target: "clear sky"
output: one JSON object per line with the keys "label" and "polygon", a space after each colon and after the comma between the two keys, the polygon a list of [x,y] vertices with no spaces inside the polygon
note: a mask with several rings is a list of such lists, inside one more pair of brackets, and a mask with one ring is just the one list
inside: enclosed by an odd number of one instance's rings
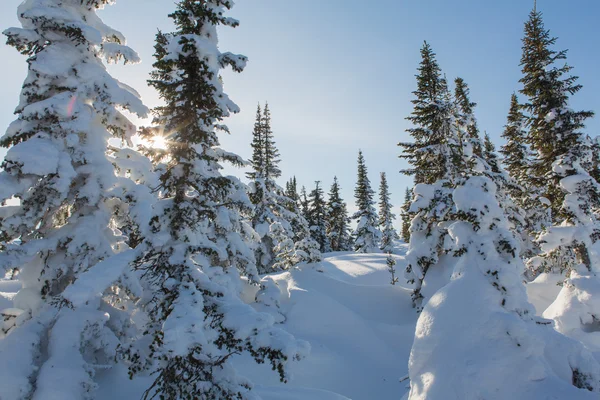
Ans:
{"label": "clear sky", "polygon": [[[502,144],[500,136],[504,125],[511,93],[519,89],[521,41],[524,25],[534,0],[379,0],[238,0],[230,15],[242,23],[237,29],[222,28],[220,33],[221,50],[245,54],[251,60],[242,75],[226,71],[223,76],[227,92],[243,111],[228,120],[233,135],[222,139],[223,147],[249,158],[251,134],[257,102],[269,101],[276,141],[282,156],[283,184],[292,174],[309,189],[320,179],[327,192],[335,174],[340,179],[345,199],[353,210],[357,151],[363,149],[374,190],[379,184],[379,171],[387,172],[397,213],[410,179],[397,173],[404,165],[396,142],[408,140],[406,118],[411,111],[412,92],[416,86],[414,75],[419,62],[419,50],[424,40],[430,42],[449,81],[460,75],[469,84],[481,130],[486,130],[497,145]],[[556,49],[569,49],[568,60],[585,88],[572,99],[572,108],[600,111],[600,27],[600,0],[538,0],[538,8],[543,12],[546,26],[558,40]],[[173,0],[117,0],[117,4],[101,12],[104,22],[126,34],[129,45],[139,52],[143,60],[141,65],[109,68],[117,78],[138,89],[148,106],[159,104],[155,93],[144,84],[151,68],[154,36],[157,28],[171,29],[167,15],[173,8]],[[4,131],[12,119],[26,69],[24,58],[13,49],[0,43],[0,131]],[[21,0],[2,0],[0,7],[0,28],[17,25],[16,9]],[[592,135],[600,134],[600,116],[587,123],[587,132]]]}

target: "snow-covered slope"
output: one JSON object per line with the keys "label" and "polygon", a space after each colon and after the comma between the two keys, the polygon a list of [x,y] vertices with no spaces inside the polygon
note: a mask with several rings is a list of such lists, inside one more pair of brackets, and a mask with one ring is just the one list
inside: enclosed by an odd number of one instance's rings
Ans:
{"label": "snow-covered slope", "polygon": [[[311,352],[307,358],[290,366],[293,378],[288,384],[281,384],[268,365],[257,366],[252,360],[241,358],[236,359],[238,370],[256,384],[256,393],[266,400],[344,400],[399,399],[407,390],[406,383],[398,380],[407,374],[407,362],[412,344],[417,315],[411,305],[409,290],[398,285],[391,286],[386,264],[386,254],[331,253],[327,256],[318,269],[310,265],[272,276],[281,291],[280,303],[285,319],[283,326],[296,337],[310,342]],[[99,400],[114,400],[139,398],[144,389],[149,386],[150,380],[128,381],[125,369],[114,369],[100,376]],[[403,269],[403,257],[397,256],[398,272]]]}
{"label": "snow-covered slope", "polygon": [[[308,358],[292,366],[293,381],[285,386],[292,387],[309,387],[329,390],[356,400],[383,399],[397,399],[404,393],[406,384],[399,382],[399,378],[407,374],[407,362],[412,344],[417,316],[411,306],[409,291],[397,285],[393,287],[390,283],[384,254],[368,254],[338,253],[324,260],[321,273],[309,266],[277,275],[275,279],[287,298],[280,303],[286,317],[285,328],[297,337],[309,341],[311,345],[311,353]],[[266,372],[268,368],[258,368],[241,360],[244,365],[242,371],[254,382],[278,386],[276,377]],[[403,262],[399,258],[398,267]]]}
{"label": "snow-covered slope", "polygon": [[[298,338],[308,341],[311,346],[311,353],[307,358],[291,365],[292,380],[286,384],[280,383],[276,374],[266,365],[256,365],[251,359],[240,357],[234,361],[240,372],[252,380],[256,386],[254,392],[264,400],[399,400],[407,393],[407,381],[400,383],[400,378],[406,376],[408,360],[413,341],[417,314],[411,305],[410,290],[405,287],[403,278],[396,287],[391,285],[385,254],[330,253],[320,265],[306,265],[294,270],[270,276],[279,291],[280,312],[284,315],[283,327]],[[153,378],[138,378],[130,382],[125,368],[118,367],[97,373],[99,387],[95,397],[99,400],[121,400],[138,399],[151,383]],[[560,289],[553,278],[544,276],[527,286],[529,297],[540,315],[554,299]],[[19,288],[19,282],[0,280],[0,308],[10,307],[10,299]],[[398,276],[402,274],[405,262],[403,255],[396,255]],[[396,250],[402,254],[406,248],[401,246]],[[254,293],[248,293],[248,299],[254,298]]]}

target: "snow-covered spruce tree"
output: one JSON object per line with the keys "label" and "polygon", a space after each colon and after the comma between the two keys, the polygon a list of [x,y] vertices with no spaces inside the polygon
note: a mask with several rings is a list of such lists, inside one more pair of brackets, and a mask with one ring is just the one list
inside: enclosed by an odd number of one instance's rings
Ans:
{"label": "snow-covered spruce tree", "polygon": [[496,173],[500,172],[501,168],[500,161],[498,155],[497,155],[495,146],[487,132],[485,132],[483,141],[484,147],[482,156],[487,163],[490,167],[492,172]]}
{"label": "snow-covered spruce tree", "polygon": [[568,277],[564,283],[562,289],[554,303],[543,313],[544,317],[554,319],[559,332],[578,339],[594,348],[594,340],[600,330],[600,257],[597,252],[597,243],[600,238],[600,222],[597,217],[600,206],[600,185],[589,173],[593,163],[593,143],[589,138],[581,136],[578,144],[567,154],[554,163],[553,171],[563,177],[560,182],[561,187],[566,193],[561,211],[565,219],[559,226],[550,227],[538,237],[543,252],[538,258],[537,263],[543,267],[547,259],[554,260],[548,264],[555,264],[556,258],[562,261],[561,267]]}
{"label": "snow-covered spruce tree", "polygon": [[426,42],[421,51],[422,59],[417,77],[417,90],[413,93],[416,97],[412,114],[407,119],[413,123],[413,127],[407,130],[414,139],[414,143],[399,143],[405,152],[400,156],[408,159],[413,168],[402,171],[405,175],[414,175],[416,184],[413,190],[414,196],[408,213],[413,216],[410,231],[410,243],[405,274],[408,282],[413,285],[413,303],[417,310],[421,310],[423,297],[422,286],[430,267],[437,264],[439,258],[447,252],[445,245],[447,233],[446,222],[452,207],[451,190],[477,163],[473,162],[472,137],[467,139],[467,134],[461,130],[463,126],[457,122],[458,112],[430,46]]}
{"label": "snow-covered spruce tree", "polygon": [[297,184],[296,177],[294,176],[287,182],[286,183],[286,188],[284,194],[291,199],[298,205],[299,203],[299,196],[297,190]]}
{"label": "snow-covered spruce tree", "polygon": [[402,240],[406,243],[410,243],[410,234],[411,216],[409,212],[410,207],[412,199],[412,190],[407,187],[405,191],[405,197],[404,202],[402,208],[402,215],[401,213],[402,221],[402,225],[401,234]]}
{"label": "snow-covered spruce tree", "polygon": [[262,130],[263,134],[262,136],[264,144],[264,172],[267,179],[272,181],[282,175],[278,165],[280,161],[280,155],[275,143],[271,123],[271,115],[267,102],[265,104],[262,121]]}
{"label": "snow-covered spruce tree", "polygon": [[455,99],[459,113],[457,121],[464,129],[466,131],[468,140],[472,140],[472,145],[473,151],[476,155],[481,156],[483,155],[483,150],[481,147],[480,137],[476,119],[474,115],[474,108],[478,105],[470,100],[470,90],[468,86],[462,78],[459,77],[455,79]]}
{"label": "snow-covered spruce tree", "polygon": [[[252,147],[252,157],[250,161],[251,171],[246,173],[247,177],[251,180],[265,177],[264,164],[264,153],[263,116],[260,104],[258,104],[252,136],[251,149]],[[259,194],[255,195],[260,198]]]}
{"label": "snow-covered spruce tree", "polygon": [[600,265],[600,259],[594,250],[595,244],[600,238],[600,222],[597,217],[600,209],[600,184],[588,173],[592,169],[593,159],[592,141],[581,133],[577,144],[571,148],[569,152],[560,157],[553,165],[553,173],[561,178],[560,187],[565,193],[560,215],[564,218],[561,223],[547,228],[539,234],[537,241],[541,246],[543,253],[529,261],[530,268],[541,271],[550,271],[557,268],[555,272],[569,274],[572,270],[588,273],[597,272]]}
{"label": "snow-covered spruce tree", "polygon": [[307,194],[305,186],[302,186],[299,197],[299,206],[301,213],[304,218],[308,220],[309,216],[309,203]]}
{"label": "snow-covered spruce tree", "polygon": [[308,220],[311,236],[318,244],[321,252],[328,252],[332,250],[327,239],[327,221],[326,204],[323,191],[320,185],[320,181],[315,181],[315,188],[309,193],[309,209]]}
{"label": "snow-covered spruce tree", "polygon": [[[155,379],[143,398],[188,399],[254,399],[249,381],[237,375],[230,361],[233,354],[247,353],[259,363],[269,362],[282,380],[286,379],[285,364],[298,357],[304,350],[288,333],[273,327],[274,319],[269,315],[257,312],[240,298],[244,276],[250,282],[257,282],[258,277],[252,246],[256,236],[251,227],[243,223],[240,211],[251,206],[243,185],[237,178],[221,176],[221,162],[244,163],[241,158],[220,148],[217,131],[228,131],[221,121],[239,108],[224,94],[219,71],[227,66],[240,73],[246,62],[246,57],[218,51],[217,25],[236,27],[239,22],[224,15],[232,6],[232,2],[220,0],[207,1],[183,0],[176,3],[176,10],[170,14],[176,29],[173,33],[158,33],[156,37],[154,69],[149,82],[158,92],[165,104],[156,108],[153,122],[157,131],[169,132],[166,165],[160,179],[159,198],[150,226],[151,231],[140,246],[135,264],[140,273],[145,294],[141,300],[141,311],[145,312],[147,323],[136,347],[129,348],[130,375],[151,371]],[[147,128],[143,133],[148,136],[152,130]]]}
{"label": "snow-covered spruce tree", "polygon": [[447,83],[435,58],[435,54],[426,41],[421,50],[422,59],[418,69],[417,82],[417,89],[413,92],[415,99],[411,101],[415,107],[407,119],[412,123],[413,127],[407,130],[414,142],[402,142],[398,144],[403,149],[400,157],[408,160],[410,168],[400,171],[406,175],[413,176],[415,184],[424,183],[433,183],[445,177],[450,160],[447,140],[448,134],[455,122],[452,115],[453,109],[450,99]]}
{"label": "snow-covered spruce tree", "polygon": [[548,321],[536,317],[533,306],[528,302],[521,276],[524,266],[519,256],[519,245],[510,231],[510,224],[499,206],[494,183],[486,176],[472,176],[456,187],[451,194],[453,201],[453,222],[448,226],[449,238],[452,242],[451,281],[431,297],[421,314],[417,323],[415,338],[409,361],[409,375],[411,383],[409,400],[442,399],[454,400],[475,399],[530,399],[533,393],[539,398],[590,399],[597,398],[600,387],[600,364],[583,345],[556,332]]}
{"label": "snow-covered spruce tree", "polygon": [[0,208],[0,271],[16,273],[22,285],[9,312],[14,318],[4,326],[7,336],[0,341],[0,374],[2,381],[0,397],[5,400],[65,398],[86,399],[93,397],[95,367],[112,364],[118,345],[131,333],[125,333],[129,317],[118,305],[130,293],[124,278],[126,260],[131,254],[114,216],[126,201],[134,202],[138,193],[133,181],[116,177],[113,164],[118,162],[107,146],[110,138],[128,141],[136,129],[121,111],[127,110],[142,117],[148,112],[134,91],[110,76],[103,62],[139,62],[137,54],[126,45],[122,34],[104,24],[96,13],[112,0],[25,0],[17,11],[22,27],[4,30],[8,44],[27,57],[28,72],[15,113],[17,117],[0,140],[0,145],[9,148],[0,175],[0,202],[16,197],[20,204]]}
{"label": "snow-covered spruce tree", "polygon": [[[276,255],[276,249],[280,241],[288,242],[283,237],[283,233],[287,232],[288,237],[293,241],[298,234],[298,230],[303,228],[303,222],[297,220],[303,217],[298,214],[296,201],[286,196],[282,188],[278,186],[275,180],[282,175],[278,166],[279,162],[279,154],[274,141],[269,108],[266,104],[262,113],[259,105],[253,132],[253,138],[252,142],[253,154],[251,161],[252,169],[247,175],[251,179],[249,196],[254,206],[251,216],[252,227],[259,234],[261,241],[255,252],[259,274],[273,272]],[[270,227],[273,223],[280,224],[273,231]],[[275,240],[271,234],[276,234],[279,239]],[[284,264],[280,261],[276,263],[280,266]]]}
{"label": "snow-covered spruce tree", "polygon": [[[286,185],[285,197],[292,200],[286,203],[289,210],[292,216],[290,222],[293,234],[292,240],[294,253],[284,252],[281,255],[276,249],[276,263],[279,270],[284,264],[288,269],[301,263],[317,263],[322,260],[319,244],[312,238],[309,223],[305,218],[301,209],[305,205],[308,209],[308,202],[304,187],[302,188],[306,204],[300,202],[300,197],[297,192],[297,182],[295,176],[288,181]],[[276,240],[277,247],[285,250],[285,246],[279,244],[280,242]],[[277,227],[274,231],[280,231]]]}
{"label": "snow-covered spruce tree", "polygon": [[285,270],[294,266],[294,243],[285,228],[278,222],[274,222],[270,226],[269,236],[273,238],[273,242],[275,245],[273,252],[275,256],[272,268],[275,270]]}
{"label": "snow-covered spruce tree", "polygon": [[385,172],[381,172],[380,178],[381,176],[379,191],[379,213],[378,226],[381,233],[380,249],[386,252],[391,252],[393,248],[393,241],[399,239],[399,235],[393,226],[393,222],[396,218],[392,211],[393,207],[390,202],[390,193]]}
{"label": "snow-covered spruce tree", "polygon": [[357,181],[355,192],[356,205],[358,210],[351,218],[357,220],[357,226],[353,234],[354,240],[354,251],[361,253],[371,253],[377,251],[381,234],[377,227],[378,218],[374,206],[374,202],[373,198],[374,192],[371,188],[370,181],[368,177],[366,164],[361,150],[359,151]]}
{"label": "snow-covered spruce tree", "polygon": [[[525,211],[511,198],[511,194],[519,190],[519,185],[502,167],[494,145],[486,132],[482,141],[479,134],[474,109],[477,103],[471,102],[469,86],[460,78],[456,78],[456,83],[454,100],[456,104],[456,117],[458,133],[463,146],[461,150],[463,159],[462,164],[477,174],[482,174],[488,176],[496,184],[498,199],[512,225],[515,232],[525,246],[521,246],[529,255],[531,248],[531,239],[526,230]],[[471,151],[473,156],[470,156]]]}
{"label": "snow-covered spruce tree", "polygon": [[597,136],[592,139],[592,146],[593,162],[592,169],[589,171],[591,176],[598,182],[600,183],[600,137]]}
{"label": "snow-covered spruce tree", "polygon": [[327,216],[327,238],[331,251],[348,251],[352,248],[351,243],[349,223],[349,218],[346,204],[341,197],[339,183],[336,176],[328,194],[327,210],[326,214]]}
{"label": "snow-covered spruce tree", "polygon": [[523,41],[521,63],[523,76],[520,80],[523,86],[520,92],[527,97],[527,102],[522,105],[527,114],[527,124],[529,128],[527,139],[535,155],[528,170],[528,191],[540,187],[540,195],[545,197],[552,212],[551,221],[543,221],[542,227],[549,226],[550,222],[559,223],[562,219],[560,212],[565,194],[559,184],[561,177],[553,173],[552,165],[561,156],[568,153],[571,148],[577,145],[579,135],[577,131],[583,127],[585,120],[594,114],[589,111],[575,111],[569,108],[569,98],[581,89],[576,76],[568,75],[573,68],[566,63],[558,68],[555,64],[566,59],[566,51],[556,51],[552,49],[557,39],[551,36],[544,26],[541,13],[533,9],[525,26],[525,34]]}
{"label": "snow-covered spruce tree", "polygon": [[[510,178],[511,184],[507,185],[506,190],[515,205],[521,209],[522,217],[521,235],[522,239],[522,257],[530,258],[539,252],[539,246],[534,242],[535,232],[541,230],[543,221],[548,221],[548,211],[546,206],[540,202],[540,188],[531,185],[528,176],[532,155],[526,142],[527,138],[525,127],[526,121],[519,104],[517,95],[513,93],[506,124],[502,136],[506,141],[499,151],[503,157],[502,162]],[[528,270],[528,275],[532,275]]]}
{"label": "snow-covered spruce tree", "polygon": [[[422,310],[424,298],[429,298],[446,283],[449,276],[462,251],[451,238],[450,226],[464,217],[463,213],[457,206],[453,197],[455,192],[474,176],[485,177],[494,183],[494,196],[502,213],[508,217],[512,224],[511,229],[520,232],[522,211],[512,202],[506,190],[512,183],[509,176],[500,166],[489,138],[486,142],[469,134],[469,126],[475,123],[471,102],[468,96],[468,89],[463,81],[462,102],[471,105],[471,109],[465,109],[455,97],[456,108],[445,106],[451,110],[447,117],[450,128],[445,131],[447,148],[440,147],[438,151],[446,160],[446,176],[431,185],[421,184],[417,185],[414,190],[415,195],[410,211],[416,213],[411,226],[411,240],[408,254],[406,275],[410,284],[414,284],[413,301],[417,310]],[[432,266],[436,270],[432,283],[425,282]],[[482,150],[480,156],[474,151],[476,147]]]}
{"label": "snow-covered spruce tree", "polygon": [[[294,252],[291,258],[287,258],[287,262],[288,268],[295,266],[301,263],[317,263],[322,260],[322,256],[319,244],[312,238],[309,223],[303,216],[297,202],[292,200],[288,204],[289,208],[291,211],[290,222],[293,235],[292,239],[294,246]],[[283,256],[276,252],[277,258],[281,260]]]}
{"label": "snow-covered spruce tree", "polygon": [[[505,144],[499,149],[503,157],[502,162],[510,176],[522,187],[524,188],[528,179],[527,176],[531,155],[526,142],[525,117],[522,112],[517,95],[513,93],[511,96],[510,106],[506,124],[502,136],[505,140]],[[523,196],[515,192],[512,196],[516,199]]]}

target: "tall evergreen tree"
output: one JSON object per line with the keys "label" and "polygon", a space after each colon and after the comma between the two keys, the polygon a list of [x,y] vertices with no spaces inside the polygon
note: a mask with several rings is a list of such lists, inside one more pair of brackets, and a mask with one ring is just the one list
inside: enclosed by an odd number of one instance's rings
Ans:
{"label": "tall evergreen tree", "polygon": [[264,173],[269,183],[274,183],[274,179],[281,177],[281,171],[278,166],[280,161],[278,148],[276,147],[271,126],[271,115],[267,102],[265,104],[262,121],[262,136],[264,144]]}
{"label": "tall evergreen tree", "polygon": [[253,133],[253,157],[251,161],[252,171],[247,176],[252,179],[250,186],[250,198],[254,206],[251,215],[252,226],[260,236],[261,240],[255,251],[259,273],[266,273],[283,268],[289,268],[301,262],[317,262],[322,259],[318,251],[318,244],[312,242],[310,227],[308,223],[302,215],[299,208],[295,177],[287,182],[285,191],[277,185],[275,179],[281,176],[279,166],[279,153],[276,147],[271,126],[269,108],[266,104],[263,113],[258,111]]}
{"label": "tall evergreen tree", "polygon": [[139,212],[140,190],[130,179],[116,177],[114,167],[120,165],[119,151],[108,146],[109,139],[129,141],[136,129],[121,110],[144,117],[147,112],[134,90],[116,80],[107,72],[105,63],[116,62],[134,63],[139,61],[137,54],[127,46],[123,35],[102,22],[96,11],[114,1],[26,0],[17,9],[22,28],[10,28],[4,31],[8,44],[27,57],[28,70],[16,111],[17,117],[0,140],[0,145],[8,149],[0,174],[0,200],[1,204],[13,197],[19,199],[18,204],[0,208],[0,265],[1,274],[18,272],[21,288],[14,298],[10,310],[1,314],[15,317],[2,325],[7,336],[0,340],[1,399],[6,400],[63,398],[86,399],[95,388],[94,376],[99,364],[106,366],[113,364],[119,345],[126,344],[132,335],[128,330],[131,311],[124,306],[131,293],[126,277],[133,274],[125,267],[131,254],[117,217],[120,209],[128,208],[132,216]]}
{"label": "tall evergreen tree", "polygon": [[484,143],[483,156],[484,160],[487,162],[491,169],[491,173],[498,173],[501,171],[501,167],[499,158],[496,152],[496,149],[494,144],[491,140],[490,136],[485,131],[483,145]]}
{"label": "tall evergreen tree", "polygon": [[486,132],[483,143],[483,158],[487,164],[485,175],[491,179],[496,184],[496,192],[499,202],[512,226],[512,230],[521,242],[519,247],[521,251],[521,256],[526,257],[532,256],[537,250],[537,246],[532,240],[532,226],[530,221],[531,213],[525,207],[534,205],[532,201],[522,198],[523,189],[517,181],[502,167],[500,159],[495,150],[495,146]]}
{"label": "tall evergreen tree", "polygon": [[402,207],[402,227],[401,234],[402,240],[406,243],[410,243],[410,235],[411,215],[409,211],[412,199],[412,191],[407,187],[405,191],[405,196],[404,203]]}
{"label": "tall evergreen tree", "polygon": [[389,188],[385,172],[381,172],[381,178],[379,190],[379,210],[378,217],[379,215],[378,226],[381,233],[380,249],[386,252],[390,252],[393,248],[393,241],[399,239],[399,235],[393,226],[393,222],[396,218],[392,211],[393,206],[391,205]]}
{"label": "tall evergreen tree", "polygon": [[592,150],[592,167],[590,171],[590,175],[598,182],[600,183],[600,137],[596,136],[596,137],[592,139],[592,144],[591,142]]}
{"label": "tall evergreen tree", "polygon": [[[497,185],[497,196],[501,207],[505,210],[507,217],[513,226],[513,230],[517,233],[522,243],[527,245],[519,247],[529,254],[531,250],[531,240],[526,230],[525,211],[521,208],[520,203],[516,203],[511,197],[519,188],[518,184],[502,167],[494,145],[486,132],[482,141],[480,136],[474,111],[475,103],[471,101],[469,89],[463,79],[457,77],[455,92],[457,130],[461,143],[454,155],[456,159],[459,170],[470,171],[475,171],[488,177]],[[472,151],[473,156],[469,155]]]}
{"label": "tall evergreen tree", "polygon": [[[407,119],[412,122],[413,128],[407,130],[415,142],[401,144],[405,152],[401,157],[408,158],[414,169],[402,171],[406,174],[415,176],[414,200],[407,211],[413,215],[410,234],[410,243],[405,274],[408,282],[413,285],[413,304],[419,311],[422,306],[422,300],[425,296],[421,291],[425,277],[431,267],[437,265],[440,256],[449,251],[445,239],[448,233],[444,221],[450,221],[454,218],[452,214],[452,189],[464,180],[477,163],[481,162],[473,150],[473,143],[478,139],[469,136],[466,129],[471,117],[460,118],[461,113],[456,100],[451,98],[446,82],[435,59],[435,55],[427,42],[421,50],[422,59],[418,71],[413,113]],[[465,104],[472,106],[471,102],[467,97]],[[469,94],[465,89],[464,94]]]}
{"label": "tall evergreen tree", "polygon": [[400,157],[407,159],[411,167],[400,172],[414,176],[415,184],[424,183],[432,183],[444,177],[447,172],[449,158],[447,138],[454,122],[452,105],[449,99],[449,94],[446,79],[442,76],[440,68],[435,58],[435,54],[426,41],[421,50],[422,59],[418,69],[417,82],[417,90],[413,92],[415,99],[411,101],[415,107],[408,119],[414,126],[406,131],[411,135],[413,142],[402,142],[398,144],[404,149]]}
{"label": "tall evergreen tree", "polygon": [[327,252],[331,251],[327,238],[326,229],[326,222],[327,218],[326,209],[326,204],[323,191],[320,185],[320,181],[315,181],[315,187],[309,195],[309,216],[308,221],[312,238],[319,244],[320,250],[322,252]]}
{"label": "tall evergreen tree", "polygon": [[[444,167],[439,175],[432,175],[432,180],[417,184],[414,190],[414,199],[408,211],[414,215],[411,226],[409,250],[407,256],[406,276],[409,283],[413,284],[413,303],[419,311],[423,305],[423,299],[431,296],[436,288],[428,287],[428,292],[423,292],[424,282],[431,268],[438,267],[444,255],[453,254],[458,257],[462,250],[450,240],[448,226],[464,217],[454,202],[453,194],[473,176],[484,176],[493,181],[498,189],[495,193],[497,200],[516,228],[521,225],[521,211],[513,203],[507,193],[507,188],[511,183],[508,176],[499,166],[491,151],[489,139],[487,152],[493,164],[488,163],[485,156],[486,149],[483,141],[473,133],[476,122],[473,112],[474,103],[469,99],[468,87],[459,78],[454,100],[450,99],[447,89],[439,97],[437,112],[422,115],[433,120],[413,119],[422,126],[434,126],[435,118],[443,121],[436,126],[443,127],[437,134],[441,139],[429,132],[434,141],[432,147],[428,148],[428,142],[422,139],[421,143]],[[436,75],[432,75],[429,84],[418,74],[417,82],[425,88],[436,85]],[[411,133],[421,135],[422,131],[414,128]],[[421,104],[417,102],[415,108]],[[425,53],[424,60],[428,59]]]}
{"label": "tall evergreen tree", "polygon": [[305,186],[302,186],[299,197],[300,209],[303,217],[308,220],[309,218],[309,202]]}
{"label": "tall evergreen tree", "polygon": [[370,181],[368,177],[366,164],[361,150],[359,151],[358,160],[358,167],[357,182],[355,192],[356,205],[358,210],[351,218],[357,220],[357,226],[353,234],[354,238],[354,251],[361,253],[371,253],[377,250],[381,234],[377,227],[378,218],[374,206],[374,202],[373,198],[374,192],[371,188]]}
{"label": "tall evergreen tree", "polygon": [[[254,206],[251,216],[252,226],[262,239],[255,251],[259,273],[267,273],[273,271],[278,243],[288,241],[283,239],[284,233],[293,243],[295,236],[301,236],[296,241],[303,239],[308,232],[300,232],[307,224],[297,220],[302,218],[298,213],[297,204],[295,200],[285,195],[284,190],[278,186],[275,180],[282,174],[278,166],[279,160],[279,153],[276,147],[271,126],[269,108],[266,104],[262,115],[259,107],[253,132],[253,156],[251,162],[252,170],[247,176],[252,179],[249,196]],[[271,225],[275,223],[280,225],[276,228],[271,230]],[[295,192],[295,188],[290,187],[292,182],[288,184],[288,188]],[[281,266],[283,262],[276,262]]]}
{"label": "tall evergreen tree", "polygon": [[457,104],[458,117],[457,118],[458,123],[463,126],[467,134],[468,139],[472,140],[472,147],[476,155],[482,156],[483,150],[480,145],[480,137],[477,122],[474,116],[474,108],[478,105],[470,100],[470,90],[465,81],[461,78],[455,78],[455,100]]}
{"label": "tall evergreen tree", "polygon": [[258,104],[252,136],[252,141],[251,145],[252,149],[252,157],[250,161],[252,168],[252,170],[246,174],[249,179],[253,180],[265,176],[264,165],[264,145],[263,122],[263,117],[260,104]]}
{"label": "tall evergreen tree", "polygon": [[297,189],[297,184],[296,177],[294,176],[287,182],[286,183],[285,195],[292,200],[298,204],[300,199]]}
{"label": "tall evergreen tree", "polygon": [[328,199],[326,216],[327,214],[327,238],[331,251],[346,251],[351,250],[351,242],[348,222],[349,220],[346,203],[341,199],[339,182],[335,176],[334,181],[330,189]]}
{"label": "tall evergreen tree", "polygon": [[575,111],[569,108],[569,98],[583,87],[576,83],[578,78],[569,74],[572,68],[567,64],[557,67],[556,63],[566,60],[566,51],[556,51],[552,49],[558,39],[551,36],[544,26],[541,13],[533,9],[525,26],[525,34],[523,41],[521,62],[523,77],[519,80],[523,85],[521,92],[529,100],[522,105],[527,113],[528,142],[535,154],[527,175],[530,187],[542,188],[542,195],[548,200],[554,222],[562,221],[561,209],[565,194],[560,188],[561,177],[553,173],[552,164],[578,144],[579,130],[584,127],[584,121],[594,114],[589,111]]}
{"label": "tall evergreen tree", "polygon": [[[147,322],[137,348],[130,349],[130,374],[134,375],[141,370],[151,370],[155,380],[143,398],[191,399],[226,398],[251,399],[251,383],[236,374],[230,358],[232,354],[247,353],[260,363],[269,362],[282,380],[286,380],[285,365],[287,361],[298,357],[296,342],[290,335],[272,326],[273,322],[242,301],[239,294],[244,277],[250,282],[257,282],[258,274],[252,249],[255,238],[253,230],[243,222],[240,212],[251,207],[243,185],[237,178],[221,176],[220,171],[223,161],[242,166],[243,160],[238,156],[220,149],[217,131],[228,131],[221,121],[239,108],[224,93],[219,71],[228,65],[238,73],[245,67],[246,57],[218,51],[217,25],[236,27],[239,22],[223,14],[232,7],[231,1],[213,0],[180,0],[171,14],[176,30],[172,33],[157,33],[155,52],[156,59],[149,83],[157,90],[166,105],[155,108],[154,129],[145,129],[144,136],[152,135],[156,131],[170,132],[170,139],[167,146],[166,168],[161,169],[160,197],[150,227],[151,232],[140,246],[139,255],[135,263],[142,276],[142,285],[148,293],[144,295],[143,306]],[[239,321],[239,315],[244,315],[244,322]]]}
{"label": "tall evergreen tree", "polygon": [[502,161],[507,171],[513,179],[524,188],[528,179],[527,176],[531,155],[526,144],[526,137],[527,133],[525,129],[526,121],[519,104],[517,95],[512,93],[510,107],[506,125],[502,135],[506,142],[499,150],[503,157]]}

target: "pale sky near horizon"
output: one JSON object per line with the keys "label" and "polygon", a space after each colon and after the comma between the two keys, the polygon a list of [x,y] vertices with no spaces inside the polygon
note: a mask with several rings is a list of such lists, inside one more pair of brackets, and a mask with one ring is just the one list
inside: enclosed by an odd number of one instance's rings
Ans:
{"label": "pale sky near horizon", "polygon": [[[243,111],[227,121],[233,135],[222,139],[222,147],[249,158],[251,134],[257,102],[269,101],[275,138],[281,154],[282,184],[293,174],[309,191],[319,179],[327,192],[335,174],[339,177],[345,201],[354,209],[353,193],[358,149],[363,149],[373,189],[377,191],[380,170],[387,173],[397,214],[410,179],[397,172],[405,166],[396,143],[410,139],[404,130],[410,126],[404,118],[410,114],[420,47],[426,39],[437,54],[440,66],[450,81],[459,75],[470,85],[472,100],[478,103],[476,114],[481,130],[489,133],[497,146],[503,144],[500,137],[506,117],[511,93],[519,89],[521,45],[524,24],[534,0],[483,1],[479,0],[384,0],[373,2],[354,0],[236,0],[236,5],[228,15],[240,20],[240,28],[220,28],[220,49],[249,56],[248,68],[241,74],[223,72],[226,91]],[[544,14],[545,26],[558,38],[556,49],[569,49],[568,60],[584,89],[572,98],[572,108],[600,111],[600,80],[597,75],[600,62],[600,2],[596,0],[538,0],[538,7]],[[114,76],[138,90],[149,107],[158,104],[157,95],[144,83],[151,69],[154,38],[157,28],[168,31],[171,26],[167,14],[173,10],[173,1],[149,0],[119,0],[100,14],[105,23],[123,32],[143,60],[140,65],[109,67]],[[17,104],[21,85],[26,73],[25,59],[2,41],[0,51],[2,77],[0,103],[0,133],[14,118],[12,112]],[[21,0],[3,0],[0,6],[0,30],[17,25],[16,9]],[[588,121],[586,132],[593,136],[600,134],[600,116]]]}

